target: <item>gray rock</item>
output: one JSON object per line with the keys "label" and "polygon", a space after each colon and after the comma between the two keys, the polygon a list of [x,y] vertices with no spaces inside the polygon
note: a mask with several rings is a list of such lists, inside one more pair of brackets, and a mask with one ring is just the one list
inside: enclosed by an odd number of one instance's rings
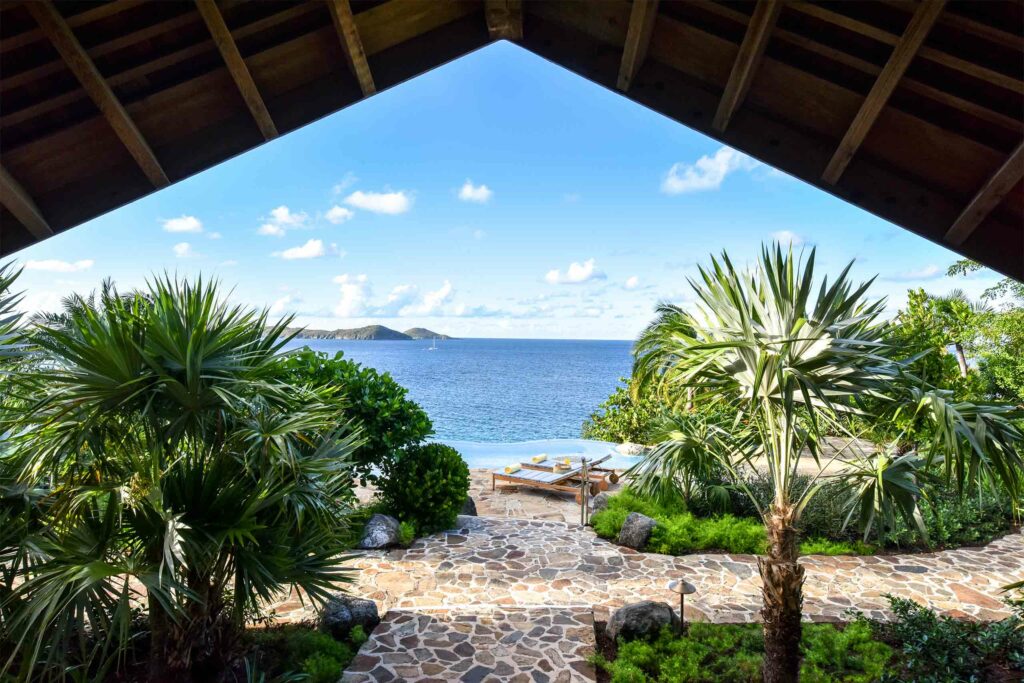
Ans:
{"label": "gray rock", "polygon": [[607,635],[613,640],[623,639],[627,641],[639,639],[648,639],[656,637],[665,625],[676,629],[679,624],[679,618],[675,611],[665,602],[645,601],[623,606],[612,614],[607,625]]}
{"label": "gray rock", "polygon": [[378,549],[390,547],[398,544],[400,523],[397,519],[383,514],[374,514],[368,521],[364,529],[363,535],[358,545],[360,549]]}
{"label": "gray rock", "polygon": [[611,496],[606,492],[601,492],[592,499],[592,512],[595,513],[605,510],[608,506]]}
{"label": "gray rock", "polygon": [[632,456],[642,455],[649,451],[649,447],[642,444],[626,442],[616,445],[616,451],[623,455]]}
{"label": "gray rock", "polygon": [[354,626],[359,625],[363,627],[367,636],[381,622],[376,604],[371,600],[352,597],[344,594],[339,593],[332,596],[326,604],[321,614],[318,625],[320,629],[329,633],[337,639],[345,639]]}
{"label": "gray rock", "polygon": [[656,520],[636,512],[633,512],[628,515],[621,528],[617,540],[617,544],[638,550],[643,550],[649,540],[652,531],[657,524]]}
{"label": "gray rock", "polygon": [[473,516],[477,516],[478,514],[475,502],[471,496],[467,496],[466,500],[461,509],[458,515]]}

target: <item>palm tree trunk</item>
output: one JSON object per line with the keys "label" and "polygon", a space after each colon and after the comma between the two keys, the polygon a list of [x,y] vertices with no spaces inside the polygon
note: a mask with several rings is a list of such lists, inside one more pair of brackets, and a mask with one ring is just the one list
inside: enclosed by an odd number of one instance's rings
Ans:
{"label": "palm tree trunk", "polygon": [[961,343],[955,342],[954,344],[955,352],[961,375],[962,378],[966,378],[968,373],[968,369],[966,361],[964,349]]}
{"label": "palm tree trunk", "polygon": [[153,596],[149,595],[147,600],[148,604],[148,621],[150,629],[149,666],[149,680],[153,683],[160,683],[169,682],[172,678],[167,659],[167,652],[170,624],[170,620],[163,607]]}
{"label": "palm tree trunk", "polygon": [[769,544],[768,557],[758,559],[760,573],[763,583],[763,599],[762,614],[765,645],[765,656],[763,666],[763,679],[765,683],[797,683],[799,674],[800,656],[803,568],[798,562],[798,540],[795,525],[795,510],[793,506],[774,504],[765,519]]}

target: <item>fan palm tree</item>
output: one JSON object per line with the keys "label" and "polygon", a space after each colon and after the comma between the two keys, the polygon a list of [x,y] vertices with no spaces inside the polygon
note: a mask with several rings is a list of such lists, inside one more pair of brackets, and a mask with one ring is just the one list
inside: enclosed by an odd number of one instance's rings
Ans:
{"label": "fan palm tree", "polygon": [[289,319],[270,325],[266,314],[227,305],[212,284],[159,278],[144,291],[122,295],[109,283],[94,298],[71,297],[62,314],[39,320],[30,337],[39,350],[32,366],[11,378],[26,407],[5,415],[8,437],[0,471],[23,487],[43,489],[47,495],[32,511],[46,521],[22,540],[30,556],[6,605],[15,651],[1,669],[19,665],[25,678],[62,677],[70,662],[97,680],[125,661],[133,606],[144,601],[149,625],[149,680],[211,679],[229,656],[245,621],[264,603],[295,587],[316,604],[326,600],[332,587],[347,580],[345,526],[353,495],[346,459],[359,444],[355,431],[337,423],[338,407],[330,391],[285,385],[276,380],[276,357],[289,337],[284,332]]}
{"label": "fan palm tree", "polygon": [[[912,410],[935,420],[935,440],[922,447],[925,463],[940,461],[949,478],[960,484],[986,477],[1017,498],[1021,490],[1021,457],[1015,446],[1022,438],[1010,419],[1020,416],[1005,408],[952,403],[947,395],[921,386],[890,358],[882,302],[866,298],[870,282],[854,286],[849,277],[850,263],[831,284],[826,277],[816,287],[813,249],[806,261],[777,246],[764,247],[755,270],[737,271],[725,253],[690,282],[698,300],[692,311],[666,304],[636,343],[634,373],[640,387],[651,388],[672,409],[683,409],[692,400],[703,406],[716,406],[735,415],[733,424],[702,444],[730,472],[744,464],[766,468],[773,485],[773,499],[764,507],[751,495],[764,520],[769,542],[767,556],[758,559],[763,586],[762,618],[765,636],[764,680],[774,683],[798,679],[804,568],[798,563],[798,529],[802,511],[821,486],[821,478],[806,486],[798,485],[797,465],[805,448],[817,458],[824,431],[844,429],[844,415],[863,414],[862,398],[892,410]],[[913,517],[907,496],[916,493],[912,468],[919,461],[911,457],[864,466],[848,475],[848,483],[861,491],[863,521],[884,518],[895,510]],[[637,471],[671,470],[672,463],[660,462],[680,449],[656,448]],[[640,493],[659,493],[657,476],[638,479]]]}

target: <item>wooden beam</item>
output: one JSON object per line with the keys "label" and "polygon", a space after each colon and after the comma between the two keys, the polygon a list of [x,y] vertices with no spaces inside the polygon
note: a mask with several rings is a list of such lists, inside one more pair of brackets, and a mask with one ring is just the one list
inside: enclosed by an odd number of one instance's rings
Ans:
{"label": "wooden beam", "polygon": [[6,169],[0,166],[0,203],[8,209],[27,229],[36,239],[41,240],[54,234],[48,223],[42,215],[35,203],[22,186]]}
{"label": "wooden beam", "polygon": [[1000,203],[1003,199],[1024,176],[1024,143],[1021,143],[978,192],[945,234],[945,241],[955,247],[962,245],[980,224]]}
{"label": "wooden beam", "polygon": [[154,153],[139,130],[57,10],[49,0],[27,3],[28,8],[44,33],[59,53],[68,67],[74,74],[152,184],[157,187],[167,186],[169,181]]}
{"label": "wooden beam", "polygon": [[617,88],[624,92],[628,91],[636,74],[645,61],[658,10],[658,0],[634,0],[632,6],[630,17],[617,83]]}
{"label": "wooden beam", "polygon": [[778,0],[759,0],[752,15],[714,118],[713,125],[717,131],[725,131],[734,113],[741,105],[752,82],[783,4]]}
{"label": "wooden beam", "polygon": [[941,13],[946,0],[930,0],[919,5],[900,40],[895,46],[885,66],[869,92],[822,175],[822,180],[832,185],[838,181],[873,125]]}
{"label": "wooden beam", "polygon": [[522,11],[522,0],[485,0],[485,16],[487,23],[489,35],[492,40],[499,40],[504,39],[512,41],[522,40],[523,34]]}
{"label": "wooden beam", "polygon": [[357,78],[365,98],[377,92],[359,33],[354,19],[349,0],[328,0],[328,5],[334,26],[350,69]]}
{"label": "wooden beam", "polygon": [[196,0],[197,6],[225,62],[231,76],[265,139],[269,140],[277,137],[278,132],[244,60],[214,0]]}

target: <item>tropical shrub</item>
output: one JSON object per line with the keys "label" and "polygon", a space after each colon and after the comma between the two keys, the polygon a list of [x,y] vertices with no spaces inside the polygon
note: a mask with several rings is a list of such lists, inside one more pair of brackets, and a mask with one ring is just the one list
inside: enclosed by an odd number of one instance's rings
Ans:
{"label": "tropical shrub", "polygon": [[25,398],[22,406],[4,411],[0,481],[46,495],[22,497],[21,504],[39,525],[26,525],[15,551],[4,538],[3,557],[20,556],[15,586],[4,606],[13,651],[0,672],[34,680],[61,679],[73,668],[81,678],[103,679],[121,667],[132,637],[133,604],[145,604],[150,681],[215,678],[238,652],[246,619],[259,613],[262,604],[298,587],[315,606],[350,575],[344,568],[346,519],[354,499],[347,460],[360,442],[339,415],[331,393],[283,383],[276,374],[276,356],[288,339],[284,331],[289,319],[272,325],[266,313],[227,305],[214,284],[157,278],[144,291],[121,294],[108,282],[96,298],[70,297],[63,313],[42,319],[28,332],[35,358],[4,377],[5,389]]}
{"label": "tropical shrub", "polygon": [[468,495],[469,483],[469,469],[456,449],[437,443],[409,446],[400,452],[387,478],[378,483],[378,494],[382,504],[389,514],[401,520],[414,524],[418,535],[451,528]]}
{"label": "tropical shrub", "polygon": [[[768,533],[768,556],[758,562],[763,585],[762,617],[767,655],[764,676],[766,683],[780,683],[798,678],[804,569],[798,561],[801,515],[819,487],[794,487],[802,451],[818,452],[825,433],[846,430],[845,417],[852,414],[883,422],[904,419],[929,425],[900,442],[898,455],[913,450],[923,458],[903,461],[878,453],[860,471],[889,472],[868,486],[866,476],[846,479],[863,522],[898,514],[916,521],[917,474],[912,467],[936,468],[945,482],[962,492],[978,485],[995,487],[1016,503],[1024,493],[1023,436],[1015,423],[1023,416],[1017,407],[969,401],[912,376],[889,342],[891,324],[882,317],[886,301],[867,298],[870,281],[856,285],[849,277],[852,262],[834,279],[814,277],[815,251],[799,257],[777,245],[765,246],[754,269],[737,271],[727,254],[712,259],[691,282],[696,306],[659,305],[657,318],[642,333],[635,346],[634,377],[640,387],[657,394],[671,411],[685,410],[689,405],[716,404],[735,416],[732,429],[718,429],[710,450],[730,473],[759,462],[773,481],[771,503],[758,511]],[[657,495],[655,480],[642,492]],[[666,452],[655,449],[647,458],[663,457]],[[647,462],[643,468],[664,469],[660,464]]]}
{"label": "tropical shrub", "polygon": [[363,442],[351,457],[353,474],[364,483],[377,481],[378,477],[387,475],[399,452],[408,446],[420,443],[434,432],[432,423],[421,407],[407,397],[407,390],[399,384],[387,373],[382,373],[344,358],[340,351],[333,356],[305,348],[283,355],[277,363],[279,381],[333,391],[339,412],[336,417],[341,422],[351,420],[360,427]]}
{"label": "tropical shrub", "polygon": [[307,683],[335,683],[339,678],[367,637],[361,626],[354,627],[345,641],[338,641],[328,634],[305,625],[285,625],[270,628],[253,630],[249,638],[252,650],[252,657],[259,662],[260,669],[269,673],[272,677],[303,676]]}
{"label": "tropical shrub", "polygon": [[[761,629],[756,625],[712,624],[699,622],[690,624],[685,635],[679,636],[666,627],[653,642],[637,641],[619,643],[615,659],[611,662],[600,656],[595,657],[595,663],[610,674],[612,683],[640,683],[670,681],[674,683],[761,682],[764,641]],[[800,680],[821,683],[866,683],[879,680],[892,656],[892,648],[874,639],[870,626],[855,623],[842,628],[829,624],[813,624],[806,626],[800,646],[804,657],[800,668]]]}
{"label": "tropical shrub", "polygon": [[630,379],[620,378],[621,385],[585,420],[581,432],[582,438],[621,443],[625,442],[646,444],[651,442],[652,429],[661,412],[660,403],[648,392],[638,392]]}
{"label": "tropical shrub", "polygon": [[[939,615],[911,600],[889,596],[890,607],[894,618],[889,621],[869,621],[859,616],[860,623],[870,624],[876,637],[892,645],[899,652],[882,681],[914,681],[918,683],[971,683],[989,680],[1016,680],[1024,673],[1024,609],[1011,617],[994,623],[961,620]],[[1010,674],[1004,677],[996,677],[999,672]]]}

